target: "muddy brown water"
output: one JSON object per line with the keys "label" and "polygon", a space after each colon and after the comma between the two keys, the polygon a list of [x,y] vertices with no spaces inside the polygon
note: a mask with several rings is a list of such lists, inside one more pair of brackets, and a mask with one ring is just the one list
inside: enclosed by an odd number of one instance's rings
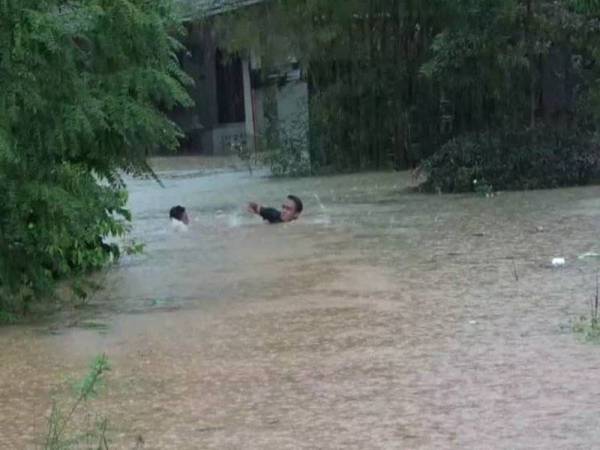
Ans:
{"label": "muddy brown water", "polygon": [[[462,449],[597,448],[600,441],[600,348],[580,342],[570,331],[572,321],[586,311],[595,286],[596,260],[576,258],[586,252],[600,252],[600,187],[500,194],[496,199],[473,196],[429,196],[407,192],[409,174],[381,173],[279,181],[240,172],[207,173],[196,160],[160,163],[165,190],[150,181],[131,181],[131,204],[136,220],[133,235],[147,243],[145,255],[126,258],[116,267],[98,277],[105,288],[95,294],[87,306],[41,324],[0,328],[0,449],[33,449],[39,444],[55,388],[81,376],[94,355],[105,352],[113,364],[104,392],[90,405],[110,421],[111,448],[133,449],[141,436],[146,449]],[[287,192],[304,198],[307,213],[294,225],[264,226],[240,208],[245,200],[260,200],[278,207]],[[195,219],[188,233],[173,233],[166,217],[169,206],[184,203]],[[568,260],[564,268],[550,268],[551,258],[561,256]]]}

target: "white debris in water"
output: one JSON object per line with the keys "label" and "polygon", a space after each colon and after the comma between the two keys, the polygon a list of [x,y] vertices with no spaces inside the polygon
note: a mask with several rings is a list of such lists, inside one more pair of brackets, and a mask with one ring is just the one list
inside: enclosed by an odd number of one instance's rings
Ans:
{"label": "white debris in water", "polygon": [[470,323],[469,324],[473,325],[477,324],[477,321],[476,320],[472,320],[468,322]]}
{"label": "white debris in water", "polygon": [[565,258],[559,257],[557,257],[552,259],[552,266],[555,267],[559,267],[564,266],[566,262]]}

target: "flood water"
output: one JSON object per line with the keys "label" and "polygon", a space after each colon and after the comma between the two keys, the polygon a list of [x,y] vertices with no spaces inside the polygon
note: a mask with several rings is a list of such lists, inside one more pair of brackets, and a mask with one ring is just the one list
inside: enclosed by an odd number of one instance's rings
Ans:
{"label": "flood water", "polygon": [[[293,180],[274,180],[244,172],[206,171],[201,160],[177,160],[158,165],[166,188],[151,181],[130,181],[130,201],[135,219],[134,237],[146,243],[144,255],[127,257],[117,266],[96,279],[105,286],[85,306],[53,318],[49,323],[0,328],[0,449],[37,448],[55,388],[86,373],[86,366],[95,355],[105,352],[113,364],[104,392],[92,405],[110,420],[111,448],[132,449],[142,437],[146,449],[503,449],[596,448],[600,439],[600,350],[579,340],[571,331],[572,320],[587,312],[599,265],[597,260],[576,258],[587,252],[600,252],[600,187],[502,194],[492,199],[475,196],[431,196],[408,192],[411,179],[408,173],[377,173]],[[268,226],[243,211],[244,201],[255,200],[278,207],[289,192],[303,198],[306,212],[295,224]],[[185,204],[194,220],[187,233],[175,233],[168,224],[168,209],[175,204]],[[565,267],[552,268],[552,257],[566,257]]]}

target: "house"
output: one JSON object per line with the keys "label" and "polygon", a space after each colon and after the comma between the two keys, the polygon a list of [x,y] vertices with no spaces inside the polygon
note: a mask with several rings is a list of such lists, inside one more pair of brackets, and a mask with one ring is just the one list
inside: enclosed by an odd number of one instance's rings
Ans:
{"label": "house", "polygon": [[[242,8],[260,7],[264,0],[181,0],[184,11],[189,11],[189,17],[202,17],[202,19],[189,19],[186,23],[188,33],[184,42],[187,51],[180,57],[181,65],[196,84],[189,90],[196,106],[176,111],[171,115],[184,131],[186,138],[182,143],[183,151],[193,154],[214,155],[231,154],[240,143],[254,150],[260,139],[266,135],[269,127],[279,133],[302,133],[299,137],[305,144],[308,155],[308,87],[299,68],[291,61],[286,61],[279,72],[265,75],[261,69],[259,59],[255,57],[250,49],[243,55],[228,55],[221,49],[210,20],[214,16]],[[305,121],[304,131],[298,131],[298,121]]]}

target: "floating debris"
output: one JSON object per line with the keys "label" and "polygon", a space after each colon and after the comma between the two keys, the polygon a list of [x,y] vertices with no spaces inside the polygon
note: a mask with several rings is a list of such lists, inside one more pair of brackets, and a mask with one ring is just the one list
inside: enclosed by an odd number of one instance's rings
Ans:
{"label": "floating debris", "polygon": [[564,266],[566,262],[565,258],[559,257],[557,257],[552,259],[552,266],[555,267],[560,267]]}

